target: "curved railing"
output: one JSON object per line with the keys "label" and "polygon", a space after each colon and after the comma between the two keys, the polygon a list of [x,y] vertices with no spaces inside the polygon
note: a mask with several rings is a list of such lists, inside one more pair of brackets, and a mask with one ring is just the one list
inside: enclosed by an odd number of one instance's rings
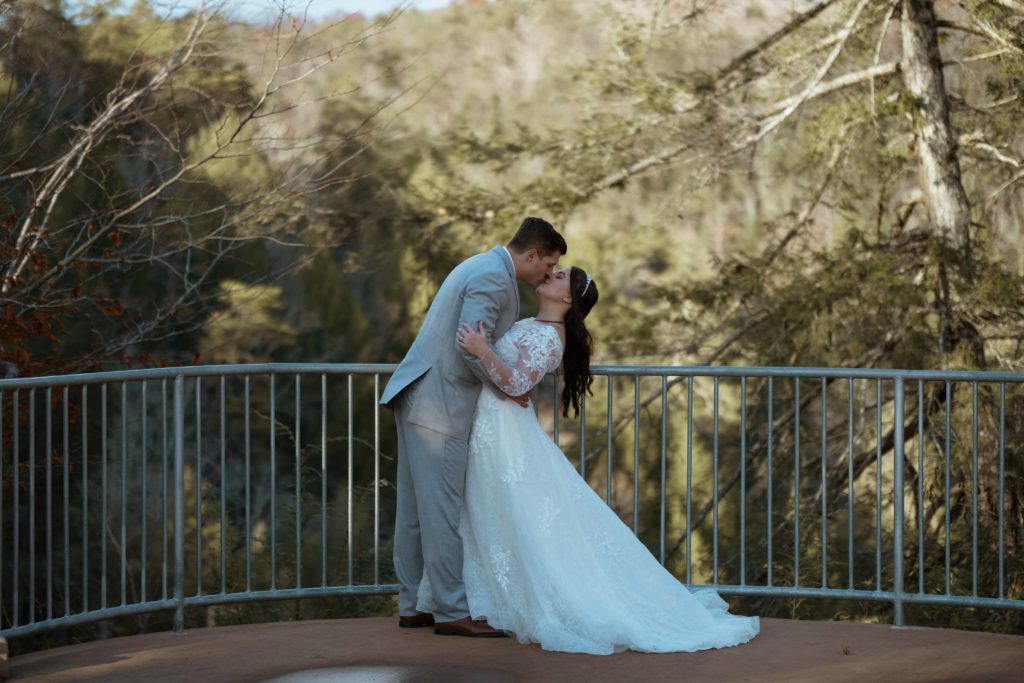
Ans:
{"label": "curved railing", "polygon": [[[383,380],[396,366],[381,364],[264,364],[170,368],[0,380],[0,636],[7,638],[132,614],[174,609],[173,629],[182,631],[187,608],[251,601],[394,593],[390,564],[380,565],[393,521],[394,432],[390,414],[376,406]],[[596,366],[595,396],[585,403],[579,420],[558,418],[557,379],[548,378],[538,394],[542,420],[585,477],[667,566],[689,585],[713,585],[723,594],[866,600],[892,603],[894,625],[903,625],[906,603],[1023,609],[1021,586],[1006,586],[1006,449],[1021,452],[1017,440],[1007,441],[1007,406],[1014,435],[1024,406],[1024,373],[805,368]],[[970,539],[970,580],[952,572],[954,545]],[[801,526],[810,516],[818,541],[805,544]],[[854,524],[872,519],[873,538]]]}

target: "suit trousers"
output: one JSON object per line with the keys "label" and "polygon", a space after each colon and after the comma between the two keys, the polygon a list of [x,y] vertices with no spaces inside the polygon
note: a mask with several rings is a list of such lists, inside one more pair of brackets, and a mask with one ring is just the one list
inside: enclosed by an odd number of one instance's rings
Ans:
{"label": "suit trousers", "polygon": [[434,614],[436,622],[454,621],[470,616],[463,578],[463,545],[458,530],[464,495],[468,457],[468,441],[445,435],[407,421],[409,406],[418,382],[405,390],[394,403],[398,442],[397,483],[397,503],[393,560],[399,584],[399,614],[415,615],[419,585],[425,570],[429,578],[437,608]]}

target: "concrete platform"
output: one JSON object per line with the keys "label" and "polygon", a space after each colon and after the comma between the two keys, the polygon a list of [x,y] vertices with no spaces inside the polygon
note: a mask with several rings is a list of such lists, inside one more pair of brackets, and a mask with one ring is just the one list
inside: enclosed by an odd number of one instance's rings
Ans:
{"label": "concrete platform", "polygon": [[510,683],[514,681],[617,681],[733,681],[807,683],[851,681],[996,683],[1024,681],[1024,637],[926,628],[893,629],[887,625],[762,619],[762,633],[747,645],[719,650],[661,655],[626,653],[604,657],[546,652],[534,645],[520,645],[513,639],[473,639],[435,636],[430,629],[398,629],[396,619],[370,618],[345,620],[288,622],[192,630],[181,636],[163,632],[76,645],[16,657],[10,660],[10,674],[14,681],[129,681],[134,683],[248,681],[403,683],[446,681],[457,683]]}

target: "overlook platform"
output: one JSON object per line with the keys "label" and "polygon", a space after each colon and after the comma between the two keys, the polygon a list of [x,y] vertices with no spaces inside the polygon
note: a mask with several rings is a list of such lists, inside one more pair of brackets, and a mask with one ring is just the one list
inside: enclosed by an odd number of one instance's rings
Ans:
{"label": "overlook platform", "polygon": [[183,635],[155,633],[63,647],[16,657],[10,661],[10,676],[14,681],[203,681],[246,681],[416,683],[506,683],[524,681],[733,681],[807,683],[823,681],[978,682],[1020,681],[1024,665],[1024,637],[917,627],[897,629],[881,624],[763,619],[761,635],[741,647],[691,653],[653,655],[630,652],[607,657],[546,652],[534,645],[521,645],[513,639],[473,639],[435,636],[430,629],[398,630],[395,619],[367,618],[342,620],[287,622],[190,630]]}

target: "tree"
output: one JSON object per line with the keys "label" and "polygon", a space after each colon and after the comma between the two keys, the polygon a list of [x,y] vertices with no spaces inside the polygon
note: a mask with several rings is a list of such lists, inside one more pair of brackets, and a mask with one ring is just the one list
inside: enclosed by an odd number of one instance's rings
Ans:
{"label": "tree", "polygon": [[922,177],[920,184],[925,195],[933,229],[954,245],[966,247],[970,245],[970,206],[962,184],[956,139],[950,123],[949,100],[944,82],[942,56],[939,48],[938,27],[932,3],[925,0],[903,0],[901,7],[902,71],[904,83],[911,100],[911,113]]}
{"label": "tree", "polygon": [[[218,302],[218,279],[242,276],[255,285],[273,283],[309,258],[301,247],[338,245],[345,237],[340,233],[311,232],[301,216],[309,197],[350,180],[345,166],[372,143],[378,109],[330,137],[295,129],[295,112],[357,92],[358,83],[307,99],[304,86],[388,28],[398,12],[374,22],[345,21],[317,28],[283,12],[269,28],[257,30],[264,46],[251,65],[243,62],[251,28],[230,22],[223,4],[204,5],[182,17],[162,17],[142,3],[126,14],[111,14],[100,4],[85,22],[71,22],[57,6],[12,2],[3,16],[0,33],[4,101],[0,121],[0,175],[6,227],[0,245],[3,360],[9,375],[80,370],[105,360],[143,359],[164,340],[196,332]],[[270,247],[292,252],[290,256],[266,258]]]}

